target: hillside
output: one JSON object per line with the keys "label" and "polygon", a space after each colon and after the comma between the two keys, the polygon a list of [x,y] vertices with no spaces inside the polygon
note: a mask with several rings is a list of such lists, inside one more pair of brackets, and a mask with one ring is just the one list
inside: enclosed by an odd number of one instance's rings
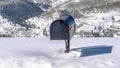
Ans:
{"label": "hillside", "polygon": [[[119,11],[120,4],[119,6],[120,1],[118,0],[86,0],[64,1],[56,0],[58,1],[42,0],[5,0],[1,0],[0,3],[0,36],[3,37],[44,37],[49,36],[49,28],[51,23],[61,15],[64,14],[68,14],[72,15],[75,19],[77,27],[76,26],[77,30],[75,36],[76,37],[95,37],[93,33],[96,27],[98,28],[97,32],[98,31],[100,35],[100,37],[119,37],[120,35],[120,9]],[[98,27],[102,28],[102,32],[99,28]],[[104,24],[102,23],[107,22]],[[110,22],[112,23],[107,23]],[[87,28],[89,29],[86,29]]]}

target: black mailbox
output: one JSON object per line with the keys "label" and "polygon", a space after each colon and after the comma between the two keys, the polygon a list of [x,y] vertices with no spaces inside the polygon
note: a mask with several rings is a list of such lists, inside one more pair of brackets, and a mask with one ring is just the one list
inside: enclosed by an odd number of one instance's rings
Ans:
{"label": "black mailbox", "polygon": [[70,40],[73,36],[75,32],[75,22],[73,17],[69,15],[63,15],[57,20],[56,20],[51,24],[50,29],[50,39],[53,40]]}
{"label": "black mailbox", "polygon": [[75,32],[75,27],[76,29],[75,25],[75,21],[73,17],[69,15],[63,15],[61,16],[60,17],[60,18],[54,21],[53,22],[50,27],[50,39],[53,40],[65,40],[66,46],[66,52],[65,50],[66,53],[70,52],[70,40],[73,36]]}

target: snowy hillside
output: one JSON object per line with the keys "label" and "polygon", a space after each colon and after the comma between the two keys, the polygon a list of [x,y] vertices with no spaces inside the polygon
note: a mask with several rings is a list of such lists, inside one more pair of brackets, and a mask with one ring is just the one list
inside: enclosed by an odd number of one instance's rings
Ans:
{"label": "snowy hillside", "polygon": [[51,23],[61,15],[66,13],[72,15],[75,19],[77,26],[77,30],[75,36],[76,37],[96,37],[94,34],[94,32],[98,32],[99,33],[99,37],[119,37],[120,35],[120,9],[119,11],[120,4],[119,6],[120,1],[118,0],[1,0],[0,3],[0,37],[44,37],[49,36],[49,27]]}
{"label": "snowy hillside", "polygon": [[65,47],[64,41],[51,41],[47,38],[0,38],[0,68],[95,68],[93,67],[100,68],[119,68],[120,64],[119,65],[120,59],[120,51],[119,53],[120,47],[120,38],[73,38],[71,41],[71,49],[76,48],[88,47],[95,46],[107,45],[108,46],[113,46],[113,48],[112,53],[98,55],[94,55],[85,57],[80,57],[81,53],[81,52],[76,51],[72,51],[69,53],[64,53]]}

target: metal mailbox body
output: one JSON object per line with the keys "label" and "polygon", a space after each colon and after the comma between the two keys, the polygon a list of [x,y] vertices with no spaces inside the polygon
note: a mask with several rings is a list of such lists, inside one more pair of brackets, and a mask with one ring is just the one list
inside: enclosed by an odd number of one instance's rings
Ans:
{"label": "metal mailbox body", "polygon": [[69,15],[63,15],[57,20],[53,21],[53,22],[50,27],[50,39],[53,40],[70,40],[73,36],[75,32],[75,22],[73,17]]}

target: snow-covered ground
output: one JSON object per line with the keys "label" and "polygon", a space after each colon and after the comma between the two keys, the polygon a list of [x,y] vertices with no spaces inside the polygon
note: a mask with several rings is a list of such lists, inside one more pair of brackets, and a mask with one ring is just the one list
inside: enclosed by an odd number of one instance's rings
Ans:
{"label": "snow-covered ground", "polygon": [[120,66],[119,61],[120,63],[120,51],[119,53],[120,47],[120,38],[73,38],[71,41],[71,49],[76,48],[84,47],[95,46],[105,45],[109,46],[113,46],[113,48],[112,53],[106,54],[96,55],[84,57],[80,57],[81,53],[79,52],[73,51],[69,53],[64,53],[65,48],[65,44],[64,41],[52,41],[48,39],[50,38],[0,38],[0,68],[95,68],[93,67],[100,68],[119,68]]}

